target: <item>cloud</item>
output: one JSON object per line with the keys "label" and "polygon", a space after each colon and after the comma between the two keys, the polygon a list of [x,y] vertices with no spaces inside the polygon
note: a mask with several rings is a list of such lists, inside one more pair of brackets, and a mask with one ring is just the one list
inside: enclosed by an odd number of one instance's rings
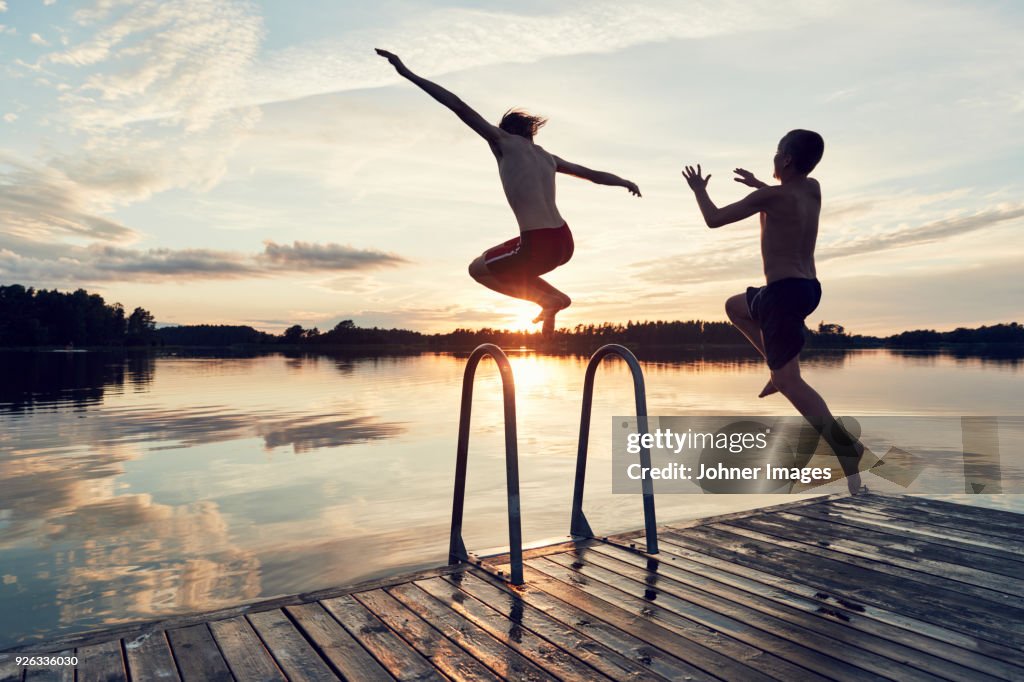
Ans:
{"label": "cloud", "polygon": [[[844,236],[818,246],[815,262],[821,263],[840,258],[888,251],[931,243],[991,227],[1024,217],[1024,204],[1001,204],[994,208],[963,215],[956,215],[935,220],[913,227],[900,226],[895,229],[869,234],[858,234],[859,228],[849,225],[843,227]],[[712,252],[694,252],[678,254],[652,261],[642,261],[631,265],[639,271],[639,276],[650,281],[685,283],[703,282],[716,279],[734,279],[760,272],[761,261],[753,244],[749,249],[724,249]],[[870,210],[859,208],[854,204],[846,204],[836,215],[852,214],[869,216],[861,222],[870,223]],[[910,203],[919,204],[925,201],[920,198],[909,198]],[[902,200],[890,200],[898,204]]]}
{"label": "cloud", "polygon": [[242,88],[263,36],[262,20],[249,2],[218,0],[146,0],[137,3],[103,0],[91,8],[79,10],[72,15],[87,37],[44,55],[35,65],[25,65],[30,73],[45,72],[46,78],[35,82],[54,91],[54,101],[40,122],[65,135],[67,150],[48,146],[43,163],[27,163],[0,156],[0,164],[16,168],[0,176],[0,215],[6,228],[19,236],[44,240],[59,236],[108,240],[134,237],[132,231],[100,216],[169,189],[182,188],[204,191],[216,185],[227,171],[227,159],[257,121],[261,112],[252,108],[223,109],[221,103]]}
{"label": "cloud", "polygon": [[259,278],[268,276],[355,271],[400,265],[409,262],[394,254],[331,243],[323,244],[297,242],[289,246],[267,242],[263,253],[251,254],[209,249],[129,249],[107,244],[94,244],[84,247],[54,247],[45,252],[26,256],[0,246],[0,278],[9,281],[54,284],[58,283],[123,282]]}
{"label": "cloud", "polygon": [[909,228],[887,233],[854,238],[831,244],[822,253],[823,260],[929,243],[979,230],[1024,216],[1024,204],[1007,204],[996,208],[934,221],[913,228]]}
{"label": "cloud", "polygon": [[0,152],[0,223],[3,227],[3,234],[41,242],[72,238],[107,241],[133,239],[136,233],[129,228],[97,214],[110,207],[106,197],[92,193],[68,178],[66,174],[57,169],[31,166]]}
{"label": "cloud", "polygon": [[363,250],[337,244],[318,244],[295,241],[292,245],[278,244],[272,241],[266,241],[263,259],[269,264],[277,268],[300,270],[306,269],[319,270],[346,270],[406,263],[406,260],[395,255],[369,250]]}
{"label": "cloud", "polygon": [[18,115],[12,112],[4,114],[3,119],[5,122],[12,123],[18,119]]}
{"label": "cloud", "polygon": [[400,54],[419,73],[428,76],[503,63],[534,63],[548,58],[591,53],[610,53],[638,45],[681,39],[697,39],[723,34],[790,26],[824,15],[833,3],[763,2],[690,2],[684,6],[671,2],[624,3],[607,1],[573,4],[559,12],[548,12],[533,16],[500,11],[448,7],[424,13],[390,30],[355,30],[336,39],[307,46],[280,49],[268,54],[254,71],[249,89],[240,104],[261,104],[332,92],[384,86],[401,80],[372,50],[378,46]]}
{"label": "cloud", "polygon": [[30,42],[38,46],[43,46],[45,47],[50,46],[50,43],[46,40],[38,33],[32,33],[30,36]]}

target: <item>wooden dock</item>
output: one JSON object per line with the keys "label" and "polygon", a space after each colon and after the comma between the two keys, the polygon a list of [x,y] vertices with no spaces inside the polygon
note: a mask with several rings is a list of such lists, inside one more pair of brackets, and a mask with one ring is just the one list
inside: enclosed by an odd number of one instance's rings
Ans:
{"label": "wooden dock", "polygon": [[1024,537],[1019,514],[914,498],[865,495],[823,498],[661,527],[659,556],[645,555],[640,532],[577,544],[567,543],[526,551],[526,586],[514,589],[492,575],[508,558],[495,557],[482,566],[458,565],[317,594],[301,595],[226,611],[65,638],[30,650],[78,657],[78,667],[16,667],[15,652],[0,653],[0,682],[39,680],[99,681],[128,680],[497,680],[901,680],[1024,680]]}

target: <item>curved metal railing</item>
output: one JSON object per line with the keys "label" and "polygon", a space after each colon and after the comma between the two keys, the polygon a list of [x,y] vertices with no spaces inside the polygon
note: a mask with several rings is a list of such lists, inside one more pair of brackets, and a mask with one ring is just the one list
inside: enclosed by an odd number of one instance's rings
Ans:
{"label": "curved metal railing", "polygon": [[[639,362],[633,353],[620,344],[609,344],[601,347],[592,356],[586,369],[575,481],[569,534],[578,538],[591,538],[595,537],[583,511],[583,499],[594,383],[597,369],[603,359],[610,355],[617,355],[625,361],[631,370],[634,386],[638,432],[648,433],[648,420],[644,378]],[[647,552],[655,555],[658,551],[653,485],[651,479],[645,476],[642,480],[642,491],[646,536]],[[639,455],[641,466],[649,469],[651,465],[650,449],[642,446]]]}
{"label": "curved metal railing", "polygon": [[508,358],[500,348],[493,344],[481,344],[470,354],[464,374],[460,414],[455,483],[449,553],[449,564],[456,564],[470,559],[462,538],[462,525],[468,453],[469,432],[475,371],[481,359],[486,356],[492,357],[499,366],[503,389],[509,536],[511,584],[523,585],[522,543],[514,378]]}

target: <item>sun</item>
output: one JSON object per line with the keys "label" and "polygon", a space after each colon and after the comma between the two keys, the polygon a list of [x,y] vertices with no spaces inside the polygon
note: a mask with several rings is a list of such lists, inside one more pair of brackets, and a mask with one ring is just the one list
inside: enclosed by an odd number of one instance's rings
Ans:
{"label": "sun", "polygon": [[524,302],[517,302],[513,306],[509,313],[505,318],[506,322],[502,323],[509,329],[516,331],[534,331],[539,329],[539,323],[534,323],[533,320],[539,312],[539,307],[535,304]]}

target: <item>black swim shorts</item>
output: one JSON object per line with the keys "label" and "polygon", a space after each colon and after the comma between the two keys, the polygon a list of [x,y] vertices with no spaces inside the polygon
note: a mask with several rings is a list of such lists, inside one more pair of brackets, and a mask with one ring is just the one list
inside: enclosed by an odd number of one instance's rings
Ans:
{"label": "black swim shorts", "polygon": [[751,317],[759,324],[763,334],[768,366],[773,370],[779,369],[799,354],[804,344],[804,319],[817,308],[821,297],[821,286],[817,279],[797,278],[785,278],[761,287],[747,287],[746,300]]}

